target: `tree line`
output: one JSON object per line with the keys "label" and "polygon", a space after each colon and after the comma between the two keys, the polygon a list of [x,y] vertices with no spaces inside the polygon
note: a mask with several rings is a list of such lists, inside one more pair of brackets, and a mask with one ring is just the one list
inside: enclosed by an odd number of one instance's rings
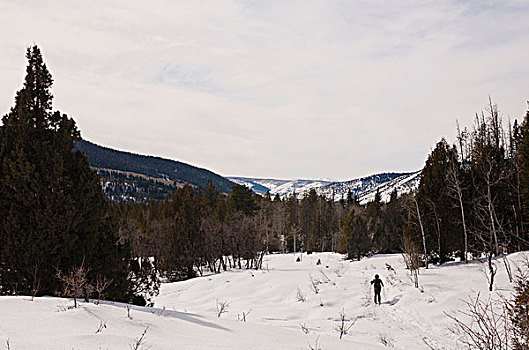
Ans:
{"label": "tree line", "polygon": [[156,269],[163,276],[172,281],[194,277],[207,271],[217,273],[233,268],[262,269],[264,253],[273,253],[339,251],[354,259],[378,252],[393,253],[401,251],[403,246],[402,237],[407,224],[408,215],[404,200],[393,193],[388,203],[383,203],[378,191],[374,201],[362,206],[351,193],[337,203],[312,189],[299,199],[295,193],[283,199],[278,195],[273,198],[268,193],[261,197],[244,185],[235,185],[228,194],[221,193],[211,183],[202,190],[187,185],[176,190],[171,199],[146,203],[121,202],[112,204],[112,216],[119,220],[119,235],[122,240],[130,242],[134,256],[141,258],[150,257]]}
{"label": "tree line", "polygon": [[422,171],[419,187],[414,199],[416,205],[404,234],[409,249],[420,252],[425,265],[430,261],[443,263],[457,256],[462,260],[466,261],[470,258],[488,257],[489,281],[491,291],[496,271],[492,258],[508,253],[529,249],[529,136],[528,113],[520,124],[517,120],[505,126],[499,113],[497,105],[490,100],[486,111],[476,115],[472,129],[457,127],[457,142],[452,146],[444,139],[440,140],[430,154]]}

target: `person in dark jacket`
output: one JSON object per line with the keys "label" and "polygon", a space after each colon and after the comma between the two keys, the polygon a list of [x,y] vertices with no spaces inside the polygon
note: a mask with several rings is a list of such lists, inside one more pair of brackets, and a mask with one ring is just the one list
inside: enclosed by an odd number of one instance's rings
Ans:
{"label": "person in dark jacket", "polygon": [[375,277],[375,279],[371,281],[371,285],[374,285],[374,294],[375,294],[374,298],[375,304],[381,304],[381,295],[380,295],[383,284],[382,280],[380,279],[378,274],[376,274]]}

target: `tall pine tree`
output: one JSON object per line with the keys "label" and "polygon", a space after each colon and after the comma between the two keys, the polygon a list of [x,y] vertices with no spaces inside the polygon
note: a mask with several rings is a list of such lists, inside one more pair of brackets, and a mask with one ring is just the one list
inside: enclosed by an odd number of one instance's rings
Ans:
{"label": "tall pine tree", "polygon": [[73,152],[74,141],[80,139],[80,134],[73,120],[64,114],[52,111],[52,99],[51,88],[53,81],[37,45],[27,49],[28,64],[23,88],[16,94],[15,105],[2,119],[3,126],[0,132],[0,294],[55,294],[60,288],[60,283],[55,277],[57,268],[64,272],[82,265],[90,269],[89,278],[95,279],[99,274],[113,280],[108,295],[117,299],[124,299],[128,288],[126,259],[128,255],[126,247],[118,244],[115,229],[107,215],[107,203],[101,188],[99,176],[90,168],[86,157],[81,152]]}

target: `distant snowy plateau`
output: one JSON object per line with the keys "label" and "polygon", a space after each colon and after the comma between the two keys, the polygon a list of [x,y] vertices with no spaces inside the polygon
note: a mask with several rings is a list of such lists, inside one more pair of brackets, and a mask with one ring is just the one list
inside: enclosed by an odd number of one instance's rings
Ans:
{"label": "distant snowy plateau", "polygon": [[349,190],[359,198],[361,204],[364,204],[374,199],[375,194],[378,190],[381,195],[381,199],[385,202],[389,201],[391,193],[396,190],[399,195],[405,193],[416,190],[418,187],[421,171],[407,173],[383,173],[357,179],[346,181],[316,180],[303,180],[305,179],[291,180],[261,179],[238,177],[228,177],[228,179],[238,184],[247,186],[257,193],[262,195],[269,191],[272,197],[278,194],[283,198],[290,195],[295,192],[300,199],[313,188],[319,195],[323,194],[330,198],[338,201],[342,198],[346,199]]}

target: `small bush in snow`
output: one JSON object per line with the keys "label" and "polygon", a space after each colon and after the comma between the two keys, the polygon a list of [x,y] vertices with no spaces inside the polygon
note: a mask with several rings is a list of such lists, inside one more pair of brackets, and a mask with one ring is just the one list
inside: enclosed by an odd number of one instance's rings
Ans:
{"label": "small bush in snow", "polygon": [[227,312],[228,306],[229,308],[230,302],[228,301],[224,301],[220,302],[217,300],[216,299],[216,304],[217,316],[219,319],[222,314]]}
{"label": "small bush in snow", "polygon": [[130,349],[132,350],[136,350],[145,349],[141,346],[145,343],[146,332],[147,333],[149,326],[147,326],[139,338],[134,338],[134,343],[130,345]]}
{"label": "small bush in snow", "polygon": [[305,302],[306,301],[306,297],[304,293],[303,293],[299,287],[297,289],[297,295],[296,293],[297,301],[301,302]]}
{"label": "small bush in snow", "polygon": [[95,333],[97,334],[101,332],[102,332],[103,329],[107,328],[106,323],[107,322],[100,321],[99,327],[98,328]]}
{"label": "small bush in snow", "polygon": [[343,336],[347,334],[351,327],[355,324],[356,320],[349,323],[347,323],[346,315],[344,309],[342,309],[342,310],[339,314],[340,318],[339,319],[339,323],[336,327],[335,329],[340,333],[340,338],[341,340]]}
{"label": "small bush in snow", "polygon": [[322,350],[319,344],[318,345],[319,335],[315,340],[315,341],[314,345],[313,345],[309,343],[308,346],[309,344],[309,349],[312,350]]}
{"label": "small bush in snow", "polygon": [[386,347],[393,348],[395,347],[394,342],[395,341],[386,334],[381,334],[383,333],[379,334],[379,342],[382,344]]}
{"label": "small bush in snow", "polygon": [[319,292],[319,286],[318,286],[321,282],[313,277],[312,275],[309,275],[310,287],[314,292],[316,294],[320,293]]}
{"label": "small bush in snow", "polygon": [[306,334],[308,334],[310,332],[308,326],[307,327],[306,323],[302,323],[304,324],[300,324],[301,330]]}

